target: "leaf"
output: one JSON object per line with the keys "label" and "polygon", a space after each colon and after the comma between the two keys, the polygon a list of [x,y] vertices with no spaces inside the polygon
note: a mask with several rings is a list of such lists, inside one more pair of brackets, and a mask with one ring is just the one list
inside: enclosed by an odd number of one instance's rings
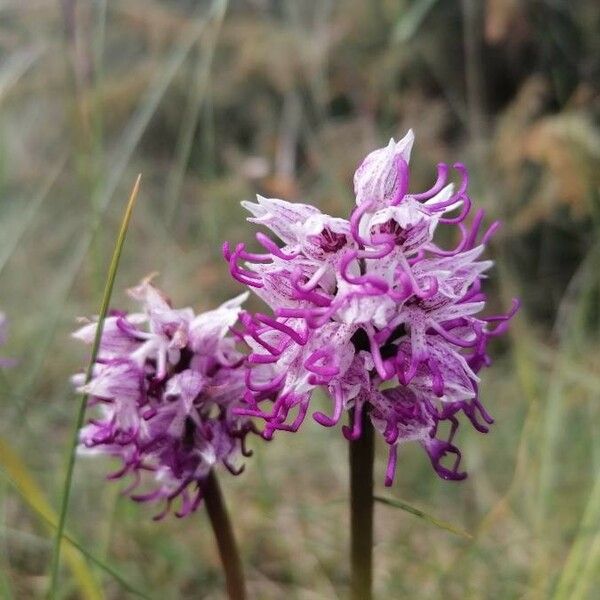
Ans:
{"label": "leaf", "polygon": [[438,0],[415,0],[402,17],[398,20],[394,29],[392,38],[395,43],[405,43],[411,40],[417,32],[425,19]]}
{"label": "leaf", "polygon": [[181,34],[173,50],[169,52],[162,67],[155,69],[156,73],[138,106],[115,145],[116,150],[110,160],[102,189],[98,198],[93,221],[71,252],[71,258],[60,271],[55,285],[50,294],[53,298],[47,305],[52,307],[45,319],[47,327],[40,337],[30,358],[30,368],[29,375],[17,389],[15,393],[17,400],[27,397],[37,380],[60,318],[65,301],[104,217],[111,203],[113,196],[134,152],[163,97],[178,71],[196,42],[200,39],[218,12],[219,0],[213,0],[206,16],[203,6],[198,7],[194,17]]}
{"label": "leaf", "polygon": [[29,225],[31,224],[38,212],[45,199],[49,196],[50,192],[62,171],[66,163],[66,155],[62,155],[58,160],[36,196],[30,201],[17,222],[11,228],[11,233],[0,248],[0,274],[18,246]]}
{"label": "leaf", "polygon": [[167,224],[171,225],[178,207],[179,200],[183,179],[189,160],[200,111],[205,103],[207,90],[210,83],[210,75],[218,39],[228,5],[228,0],[220,0],[215,3],[215,9],[214,23],[209,32],[204,49],[198,52],[198,58],[190,88],[190,91],[181,121],[176,148],[176,155],[174,165],[168,177],[165,194],[166,218]]}
{"label": "leaf", "polygon": [[[57,530],[57,517],[27,467],[6,441],[0,438],[0,464],[3,468],[11,485],[16,489],[26,503],[48,528],[51,532]],[[91,553],[71,536],[65,532],[62,537],[70,543],[65,549],[65,555],[80,585],[83,594],[86,590],[92,590],[92,586],[88,584],[87,577],[95,587],[96,584],[86,565],[77,554],[73,552],[73,547],[117,581],[126,590],[142,598],[149,598],[149,596],[128,583],[115,569]],[[89,598],[102,598],[102,592],[98,588],[97,593],[90,593],[84,597]],[[89,573],[80,573],[74,569],[83,569]]]}
{"label": "leaf", "polygon": [[[46,523],[56,526],[57,517],[25,465],[4,439],[0,439],[0,462],[9,479],[18,490],[23,498]],[[72,545],[66,545],[65,550],[65,557],[80,590],[82,598],[93,600],[100,600],[104,597],[99,587],[85,561]]]}
{"label": "leaf", "polygon": [[[85,381],[87,384],[91,379],[102,336],[104,321],[107,314],[122,251],[132,213],[139,190],[141,175],[138,175],[130,196],[123,218],[108,272],[103,296],[99,313],[97,328]],[[56,596],[60,559],[60,552],[70,494],[75,461],[76,448],[80,429],[83,423],[87,403],[88,395],[83,393],[80,403],[71,439],[67,468],[63,489],[61,506],[55,540],[51,571],[50,598],[54,600]]]}
{"label": "leaf", "polygon": [[579,531],[574,540],[567,558],[554,594],[554,600],[568,600],[577,595],[585,597],[583,593],[575,594],[575,590],[587,584],[582,581],[582,573],[597,572],[597,568],[586,569],[585,564],[593,564],[600,556],[598,552],[600,541],[600,534],[596,534],[590,542],[590,533],[594,532],[600,519],[600,474],[598,474],[580,523]]}
{"label": "leaf", "polygon": [[374,496],[374,500],[381,503],[394,508],[398,508],[416,516],[440,528],[470,540],[474,538],[472,535],[448,522],[439,519],[404,501],[398,499],[379,496]]}
{"label": "leaf", "polygon": [[43,53],[43,49],[40,45],[16,52],[6,59],[0,66],[0,99],[8,92],[35,62]]}

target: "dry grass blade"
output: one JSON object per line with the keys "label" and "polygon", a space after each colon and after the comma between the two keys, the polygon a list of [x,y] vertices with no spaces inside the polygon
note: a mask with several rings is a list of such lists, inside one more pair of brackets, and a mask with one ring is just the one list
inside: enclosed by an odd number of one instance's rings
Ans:
{"label": "dry grass blade", "polygon": [[[86,375],[86,384],[91,378],[99,347],[102,335],[104,320],[107,313],[122,251],[132,213],[139,190],[141,175],[138,175],[128,202],[117,239],[107,276],[104,293],[99,313],[98,323],[90,360]],[[81,400],[71,440],[67,470],[63,490],[61,508],[55,540],[51,573],[50,598],[55,598],[56,596],[60,558],[60,551],[68,507],[70,493],[75,460],[75,454],[79,431],[83,422],[87,401],[87,394],[83,394]]]}
{"label": "dry grass blade", "polygon": [[[10,480],[18,490],[21,496],[26,502],[43,520],[45,524],[56,528],[57,516],[45,498],[42,492],[25,465],[5,440],[0,438],[0,464]],[[65,548],[65,557],[79,588],[82,598],[89,600],[99,600],[103,598],[102,592],[94,578],[86,562],[70,543]]]}
{"label": "dry grass blade", "polygon": [[430,523],[437,527],[469,540],[473,539],[472,535],[448,522],[437,518],[406,502],[398,499],[379,496],[374,496],[375,501],[391,507],[401,509]]}
{"label": "dry grass blade", "polygon": [[[53,510],[36,482],[27,467],[6,441],[0,438],[0,463],[4,469],[9,481],[18,492],[26,503],[48,528],[53,533],[57,527],[57,516]],[[67,533],[63,533],[63,537],[68,543],[66,557],[77,580],[82,593],[87,598],[97,598],[103,596],[86,564],[73,552],[73,548],[88,559],[118,582],[122,588],[142,598],[149,598],[149,596],[128,583],[117,571],[95,556]]]}

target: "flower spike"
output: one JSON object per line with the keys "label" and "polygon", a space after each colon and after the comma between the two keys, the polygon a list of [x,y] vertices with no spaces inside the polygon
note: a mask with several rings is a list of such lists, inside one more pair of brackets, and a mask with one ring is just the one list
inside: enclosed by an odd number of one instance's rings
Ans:
{"label": "flower spike", "polygon": [[[251,455],[246,446],[246,434],[256,431],[248,416],[236,412],[246,391],[245,378],[250,375],[245,368],[245,356],[235,347],[235,337],[229,334],[238,319],[247,293],[230,300],[214,310],[196,315],[192,309],[173,309],[167,297],[147,280],[129,291],[130,296],[141,304],[140,313],[113,312],[106,318],[94,374],[88,385],[82,385],[82,375],[72,377],[79,390],[89,394],[89,407],[95,407],[98,414],[80,431],[80,453],[85,454],[101,454],[121,459],[122,467],[107,477],[114,480],[130,475],[132,483],[122,492],[138,502],[164,502],[164,509],[154,519],[163,519],[178,498],[177,517],[184,517],[197,509],[203,498],[203,484],[213,467],[221,465],[234,475],[242,473],[243,465],[236,466],[237,458]],[[72,335],[89,345],[94,339],[97,323],[93,320]]]}
{"label": "flower spike", "polygon": [[[494,222],[481,234],[485,213],[478,209],[472,217],[468,171],[462,163],[452,165],[460,180],[457,186],[448,182],[450,166],[439,163],[435,184],[423,193],[409,193],[409,162],[414,136],[411,130],[406,136],[368,154],[354,174],[355,208],[347,220],[325,215],[312,206],[259,197],[257,203],[242,203],[251,213],[250,221],[267,227],[279,242],[260,232],[256,238],[266,254],[249,254],[241,243],[232,252],[227,244],[223,250],[233,276],[257,294],[271,308],[272,316],[262,313],[242,315],[243,336],[249,346],[246,404],[238,413],[263,418],[267,424],[262,436],[270,438],[279,430],[296,431],[302,423],[315,388],[322,387],[331,401],[331,410],[313,412],[313,419],[325,427],[334,427],[346,412],[354,415],[351,423],[342,427],[342,434],[351,441],[361,437],[364,412],[390,447],[385,485],[393,484],[399,445],[412,441],[422,444],[437,475],[448,480],[462,480],[467,475],[460,467],[462,454],[453,441],[462,413],[477,431],[485,433],[493,421],[479,398],[479,371],[492,362],[487,352],[488,341],[503,333],[519,306],[516,301],[508,314],[483,316],[487,298],[482,284],[493,262],[479,258],[500,223]],[[459,244],[452,250],[441,249],[434,241],[439,229],[450,228],[458,233]],[[450,433],[446,438],[440,436],[442,422],[450,423]],[[270,403],[271,410],[261,408]]]}

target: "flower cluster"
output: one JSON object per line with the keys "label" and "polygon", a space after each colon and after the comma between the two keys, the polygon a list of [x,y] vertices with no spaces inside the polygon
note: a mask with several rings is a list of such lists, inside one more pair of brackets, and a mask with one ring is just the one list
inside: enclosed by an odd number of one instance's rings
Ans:
{"label": "flower cluster", "polygon": [[[182,500],[176,516],[184,516],[195,510],[202,499],[202,482],[214,466],[220,463],[235,475],[244,470],[234,465],[240,454],[249,457],[245,444],[246,435],[254,429],[248,418],[234,413],[245,391],[244,356],[235,348],[235,339],[228,333],[238,318],[245,295],[233,299],[212,311],[197,315],[190,308],[175,310],[159,290],[147,280],[129,291],[130,296],[141,303],[144,312],[130,314],[114,311],[105,319],[99,351],[90,381],[86,385],[84,375],[74,376],[81,392],[89,394],[89,406],[96,406],[100,415],[92,420],[80,431],[80,448],[82,452],[109,455],[122,459],[122,467],[110,479],[130,475],[134,478],[126,491],[136,501],[166,500],[165,510],[155,518],[163,517],[176,497]],[[74,333],[75,337],[90,345],[96,336],[97,322],[90,322]]]}
{"label": "flower cluster", "polygon": [[[447,184],[449,166],[440,163],[434,187],[422,193],[409,192],[409,160],[414,137],[411,130],[403,139],[368,154],[353,176],[356,205],[349,220],[327,216],[313,206],[259,197],[257,203],[242,202],[252,215],[248,221],[268,227],[281,241],[277,243],[261,232],[255,236],[265,252],[251,253],[241,243],[233,248],[226,243],[223,250],[233,277],[253,290],[271,308],[271,314],[241,312],[242,331],[238,333],[251,347],[246,374],[245,406],[236,413],[266,420],[263,436],[270,439],[276,430],[296,431],[305,418],[314,389],[323,387],[332,401],[331,416],[315,411],[314,420],[327,427],[337,425],[344,411],[350,411],[350,423],[341,429],[348,440],[360,438],[364,415],[368,417],[390,447],[386,485],[393,483],[399,444],[417,440],[425,449],[438,475],[456,481],[467,476],[460,468],[461,453],[454,443],[459,414],[464,414],[478,431],[486,432],[492,420],[479,399],[478,371],[491,362],[486,350],[489,340],[505,331],[517,303],[507,315],[481,316],[487,300],[481,284],[492,262],[480,259],[486,244],[499,225],[496,221],[484,232],[480,232],[484,214],[479,209],[469,221],[471,202],[467,193],[468,173],[462,164],[453,165],[460,176],[460,185]],[[433,239],[440,226],[456,229],[459,243],[451,250],[442,249]],[[441,436],[442,422],[449,422],[448,436]]]}

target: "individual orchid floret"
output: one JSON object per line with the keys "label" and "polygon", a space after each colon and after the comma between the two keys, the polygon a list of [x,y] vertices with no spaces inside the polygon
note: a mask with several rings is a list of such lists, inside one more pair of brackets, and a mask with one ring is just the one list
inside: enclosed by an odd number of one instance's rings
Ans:
{"label": "individual orchid floret", "polygon": [[[237,320],[246,294],[230,300],[215,310],[196,315],[191,308],[175,309],[161,291],[146,280],[128,292],[142,307],[138,314],[114,311],[105,319],[101,342],[92,378],[86,384],[83,375],[74,376],[74,381],[80,391],[89,394],[89,405],[98,412],[80,432],[80,452],[107,455],[121,459],[121,468],[110,479],[131,476],[132,482],[126,491],[136,501],[162,500],[167,503],[159,518],[166,514],[174,500],[179,497],[181,504],[175,515],[185,516],[197,508],[203,497],[203,481],[214,467],[221,464],[234,474],[240,474],[244,466],[237,466],[240,456],[249,456],[245,443],[247,434],[254,429],[248,418],[235,413],[245,393],[244,355],[237,349],[230,330]],[[75,337],[91,345],[96,334],[97,322],[90,322],[74,333]]]}
{"label": "individual orchid floret", "polygon": [[[265,419],[263,437],[271,438],[277,430],[297,431],[307,414],[314,390],[321,387],[332,401],[331,413],[315,412],[312,417],[325,427],[335,426],[348,411],[351,421],[341,429],[348,440],[360,437],[365,412],[390,447],[386,484],[392,484],[399,444],[417,440],[427,452],[437,473],[443,478],[458,480],[467,476],[460,468],[461,454],[454,441],[461,413],[481,432],[487,431],[492,420],[479,399],[479,370],[492,362],[487,352],[488,341],[504,332],[519,303],[504,315],[484,316],[487,298],[482,285],[493,262],[480,259],[490,238],[500,225],[496,221],[482,234],[483,210],[471,216],[467,169],[461,164],[453,165],[461,180],[457,186],[448,182],[449,166],[439,164],[437,181],[426,193],[409,192],[409,161],[414,137],[411,130],[403,139],[368,154],[354,175],[356,206],[347,220],[326,215],[313,206],[259,197],[257,203],[243,202],[252,215],[250,221],[267,227],[279,240],[273,240],[261,232],[255,235],[264,252],[249,252],[243,244],[223,247],[233,277],[254,291],[269,307],[270,313],[241,314],[242,331],[237,333],[252,349],[247,362],[245,407],[235,409],[238,414]],[[439,229],[456,231],[457,246],[446,251],[435,241]]]}

